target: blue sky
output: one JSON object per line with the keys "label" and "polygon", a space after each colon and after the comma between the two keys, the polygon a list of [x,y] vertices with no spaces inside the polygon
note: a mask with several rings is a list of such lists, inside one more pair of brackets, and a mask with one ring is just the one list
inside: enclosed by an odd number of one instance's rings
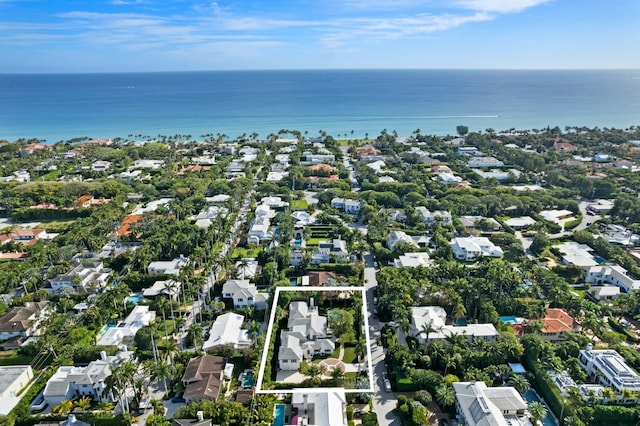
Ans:
{"label": "blue sky", "polygon": [[640,68],[639,0],[269,0],[195,1],[191,0],[0,0],[0,72],[71,72],[262,69],[379,68],[569,68]]}

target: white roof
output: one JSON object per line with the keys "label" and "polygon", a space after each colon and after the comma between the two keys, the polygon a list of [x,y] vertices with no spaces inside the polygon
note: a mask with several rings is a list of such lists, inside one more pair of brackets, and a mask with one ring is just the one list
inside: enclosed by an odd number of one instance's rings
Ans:
{"label": "white roof", "polygon": [[210,330],[210,338],[203,344],[203,350],[206,350],[227,344],[232,344],[236,346],[243,344],[249,341],[246,331],[241,328],[244,320],[244,316],[233,313],[227,313],[217,317]]}
{"label": "white roof", "polygon": [[529,216],[521,216],[523,217],[511,218],[503,223],[511,227],[523,227],[532,225],[536,223],[535,219],[534,219]]}
{"label": "white roof", "polygon": [[318,393],[314,392],[305,393],[301,392],[294,392],[292,395],[292,405],[296,406],[300,406],[304,404],[306,398],[308,404],[313,404],[315,415],[315,421],[313,424],[309,423],[309,426],[346,426],[345,410],[346,406],[346,397],[343,389],[327,389],[327,392]]}
{"label": "white roof", "polygon": [[399,256],[399,258],[394,260],[394,265],[396,268],[409,267],[422,267],[430,265],[430,258],[428,253],[422,252],[410,252],[403,255]]}
{"label": "white roof", "polygon": [[571,264],[582,267],[589,267],[599,265],[591,254],[592,248],[585,244],[580,244],[576,242],[566,242],[557,246],[553,246],[563,255],[563,259],[567,264]]}

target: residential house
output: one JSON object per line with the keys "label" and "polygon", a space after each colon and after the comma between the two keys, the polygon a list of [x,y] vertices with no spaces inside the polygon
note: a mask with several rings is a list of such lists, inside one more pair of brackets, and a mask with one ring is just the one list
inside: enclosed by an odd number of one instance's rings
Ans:
{"label": "residential house", "polygon": [[612,301],[617,300],[621,293],[620,291],[620,287],[609,285],[603,286],[592,286],[589,290],[589,294],[597,301]]}
{"label": "residential house", "polygon": [[504,223],[508,226],[515,230],[521,230],[526,229],[536,223],[535,219],[534,219],[529,216],[524,216],[520,217],[516,217],[508,219]]}
{"label": "residential house", "polygon": [[289,261],[290,265],[295,267],[300,265],[304,260],[306,256],[306,254],[303,250],[299,249],[292,249],[289,253]]}
{"label": "residential house", "polygon": [[463,181],[464,180],[460,177],[455,175],[452,173],[442,172],[437,174],[437,179],[442,183],[446,185],[449,185],[459,183]]}
{"label": "residential house", "polygon": [[258,309],[267,309],[268,294],[264,293],[258,293],[256,285],[245,279],[239,280],[227,280],[224,284],[222,290],[222,296],[233,300],[234,309],[240,309],[250,307],[254,307]]}
{"label": "residential house", "polygon": [[257,206],[256,207],[253,220],[248,232],[248,236],[247,241],[252,244],[258,244],[265,241],[271,241],[275,235],[269,229],[271,225],[270,221],[278,214],[270,207],[269,203],[262,203]]}
{"label": "residential house", "polygon": [[594,250],[588,245],[570,241],[559,245],[553,246],[553,249],[560,253],[564,265],[573,265],[581,267],[585,269],[598,265],[594,257],[591,253]]}
{"label": "residential house", "polygon": [[500,257],[504,254],[501,248],[495,245],[486,237],[470,236],[472,237],[455,237],[450,243],[453,249],[454,257],[459,260],[472,261],[477,259],[482,256],[493,257]]}
{"label": "residential house", "polygon": [[101,358],[91,362],[86,367],[74,366],[61,366],[47,382],[43,391],[43,395],[44,401],[52,407],[58,405],[64,400],[69,400],[86,396],[95,401],[101,401],[116,402],[114,395],[108,391],[107,378],[111,375],[114,368],[131,359],[134,353],[130,351],[123,350],[118,352],[115,356],[107,356],[105,351],[101,352]]}
{"label": "residential house", "polygon": [[27,245],[35,244],[38,240],[47,240],[58,234],[48,234],[44,229],[24,228],[20,228],[10,231],[5,234],[0,236],[0,244],[5,244],[11,241]]}
{"label": "residential house", "polygon": [[185,257],[181,255],[181,256],[170,261],[157,261],[151,262],[148,266],[147,270],[150,275],[172,275],[176,276],[180,274],[180,272],[189,262],[189,258]]}
{"label": "residential house", "polygon": [[48,314],[48,302],[28,302],[23,306],[18,306],[14,307],[8,312],[0,318],[0,341],[4,341],[16,338],[26,338],[40,334],[40,328],[41,324]]}
{"label": "residential house", "polygon": [[111,162],[102,160],[98,160],[94,162],[93,162],[91,166],[91,170],[96,171],[103,172],[109,170],[111,166]]}
{"label": "residential house", "polygon": [[501,228],[501,224],[493,218],[488,218],[481,216],[460,216],[458,219],[465,228],[470,232],[478,229],[484,232],[499,232]]}
{"label": "residential house", "polygon": [[[195,419],[172,419],[172,426],[219,426],[217,425],[213,425],[212,420],[207,418],[206,420],[204,417],[204,411],[197,411]],[[240,392],[240,390],[237,391]],[[250,396],[253,397],[253,395]]]}
{"label": "residential house", "polygon": [[332,199],[330,204],[332,208],[334,208],[343,211],[348,214],[358,215],[361,209],[362,204],[359,200],[355,200],[337,197]]}
{"label": "residential house", "polygon": [[485,157],[476,157],[472,159],[467,162],[467,166],[473,168],[496,167],[503,167],[504,163],[496,158],[489,156]]}
{"label": "residential house", "polygon": [[578,359],[579,364],[585,371],[590,379],[610,388],[616,392],[622,392],[626,390],[636,392],[640,392],[640,376],[628,365],[626,361],[617,351],[609,349],[601,350],[593,350],[592,345],[588,345],[586,350],[581,350]]}
{"label": "residential house", "polygon": [[566,340],[569,334],[573,333],[579,330],[580,328],[577,322],[565,309],[557,308],[547,308],[545,317],[542,320],[543,324],[541,338],[553,342],[560,342]]}
{"label": "residential house", "polygon": [[330,240],[320,241],[317,248],[313,251],[311,263],[315,264],[330,263],[334,261],[343,262],[348,260],[349,254],[347,250],[346,241],[339,239],[334,239]]}
{"label": "residential house", "polygon": [[59,275],[52,279],[48,280],[48,283],[42,288],[51,293],[57,293],[69,289],[77,293],[92,292],[105,287],[112,276],[112,270],[108,268],[104,268],[104,263],[101,261],[95,261],[91,262],[80,262],[65,274]]}
{"label": "residential house", "polygon": [[400,256],[392,262],[395,268],[405,268],[426,267],[431,266],[431,261],[428,253],[422,252],[410,252]]}
{"label": "residential house", "polygon": [[132,166],[128,167],[128,171],[138,170],[143,169],[152,170],[156,171],[162,169],[166,163],[162,160],[156,160],[142,159],[140,160],[136,160]]}
{"label": "residential house", "polygon": [[318,286],[335,286],[338,281],[337,275],[333,272],[329,271],[310,271],[308,275],[308,285],[317,287]]}
{"label": "residential house", "polygon": [[592,283],[597,285],[608,284],[617,286],[626,293],[630,293],[639,289],[640,289],[640,281],[629,276],[626,269],[616,264],[609,264],[607,265],[592,266],[587,269],[585,281],[587,283]]}
{"label": "residential house", "polygon": [[419,206],[414,209],[420,216],[421,221],[422,221],[428,225],[432,225],[438,223],[444,226],[452,224],[452,216],[450,212],[443,210],[437,210],[432,212],[423,206]]}
{"label": "residential house", "polygon": [[210,400],[215,401],[219,396],[223,381],[223,375],[226,363],[223,357],[206,355],[206,354],[190,359],[182,378],[182,383],[185,390],[183,396],[186,402],[199,402],[203,400]]}
{"label": "residential house", "polygon": [[169,297],[174,300],[178,298],[179,293],[183,283],[170,279],[169,280],[155,281],[153,285],[143,290],[143,296],[144,298],[153,300],[159,297]]}
{"label": "residential house", "polygon": [[560,210],[546,210],[539,212],[539,215],[546,220],[561,225],[565,222],[573,217],[573,213],[569,210],[564,209]]}
{"label": "residential house", "polygon": [[391,231],[386,238],[386,243],[389,250],[394,250],[397,244],[402,243],[410,245],[417,248],[422,247],[426,247],[430,240],[430,238],[423,235],[415,236],[410,236],[402,231]]}
{"label": "residential house", "polygon": [[347,402],[344,389],[336,388],[327,388],[325,392],[307,392],[309,393],[297,392],[293,392],[291,401],[292,407],[292,419],[290,424],[300,424],[310,426],[347,426],[348,424],[346,413]]}
{"label": "residential house", "polygon": [[34,378],[33,371],[30,365],[17,365],[15,366],[0,366],[0,416],[7,416],[12,410],[19,403],[22,398],[22,393]]}
{"label": "residential house", "polygon": [[453,387],[456,394],[456,410],[458,423],[470,426],[490,426],[531,425],[527,418],[527,403],[516,389],[512,387],[488,387],[483,381],[472,381],[470,382],[454,382]]}
{"label": "residential house", "polygon": [[335,164],[335,156],[332,154],[316,154],[309,152],[305,152],[301,155],[305,158],[305,162],[309,164],[317,164],[321,163],[328,164]]}
{"label": "residential house", "polygon": [[411,308],[410,334],[415,337],[423,344],[430,340],[426,333],[423,331],[427,325],[429,327],[434,331],[438,330],[445,326],[445,322],[447,314],[443,307],[436,306],[420,306]]}
{"label": "residential house", "polygon": [[210,337],[203,345],[203,350],[206,351],[225,345],[231,345],[237,349],[245,348],[251,346],[252,342],[248,335],[247,330],[242,329],[242,325],[244,321],[244,316],[233,313],[227,313],[217,317],[212,326],[209,333]]}
{"label": "residential house", "polygon": [[301,301],[292,302],[289,307],[289,313],[287,329],[281,331],[281,343],[278,353],[278,361],[280,370],[293,371],[298,370],[303,359],[310,361],[315,354],[326,355],[331,354],[335,349],[335,344],[328,333],[326,317],[319,315],[318,308],[314,304],[313,297],[308,303]]}
{"label": "residential house", "polygon": [[460,146],[458,149],[458,154],[463,155],[474,157],[479,157],[484,155],[482,152],[478,150],[478,148],[471,146]]}
{"label": "residential house", "polygon": [[140,329],[149,325],[156,317],[155,311],[150,311],[149,306],[141,305],[136,305],[124,321],[120,322],[115,326],[107,329],[97,342],[97,346],[114,346],[118,347],[122,345],[131,343],[136,334]]}

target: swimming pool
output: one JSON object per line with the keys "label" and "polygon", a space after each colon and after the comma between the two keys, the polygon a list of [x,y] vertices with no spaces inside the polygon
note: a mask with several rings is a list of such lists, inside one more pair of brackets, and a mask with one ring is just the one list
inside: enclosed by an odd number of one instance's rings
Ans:
{"label": "swimming pool", "polygon": [[290,282],[292,286],[297,286],[298,284],[298,279],[296,278],[290,278]]}
{"label": "swimming pool", "polygon": [[513,324],[517,323],[517,320],[515,316],[500,316],[499,319],[503,322],[507,324]]}
{"label": "swimming pool", "polygon": [[552,414],[550,409],[546,403],[538,397],[537,393],[533,389],[529,389],[524,393],[524,397],[528,403],[535,402],[541,402],[547,409],[547,415],[542,421],[543,426],[558,426]]}
{"label": "swimming pool", "polygon": [[127,296],[126,303],[129,304],[138,304],[143,298],[143,296],[141,295],[132,295],[128,297]]}
{"label": "swimming pool", "polygon": [[250,388],[254,386],[255,384],[254,376],[253,371],[248,371],[244,376],[242,382],[244,388]]}
{"label": "swimming pool", "polygon": [[274,407],[274,420],[272,424],[272,426],[284,426],[285,412],[285,408],[287,407],[283,404],[276,404]]}

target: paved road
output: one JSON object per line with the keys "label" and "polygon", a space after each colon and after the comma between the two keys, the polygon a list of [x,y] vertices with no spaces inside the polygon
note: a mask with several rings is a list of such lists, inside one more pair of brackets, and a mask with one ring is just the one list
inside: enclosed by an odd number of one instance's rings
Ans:
{"label": "paved road", "polygon": [[395,397],[392,393],[386,392],[382,386],[382,374],[386,369],[384,361],[385,359],[385,352],[383,348],[375,343],[380,334],[381,323],[373,314],[374,305],[373,302],[373,290],[377,285],[376,274],[376,270],[373,266],[374,258],[370,252],[365,252],[364,257],[365,265],[364,274],[367,303],[369,314],[368,318],[372,343],[371,351],[374,377],[374,393],[372,398],[374,409],[377,415],[380,426],[399,426],[400,422],[393,412],[396,405]]}
{"label": "paved road", "polygon": [[599,215],[588,215],[586,209],[589,203],[588,201],[584,200],[579,203],[579,208],[582,215],[582,221],[573,231],[578,231],[586,229],[587,227],[601,218]]}

